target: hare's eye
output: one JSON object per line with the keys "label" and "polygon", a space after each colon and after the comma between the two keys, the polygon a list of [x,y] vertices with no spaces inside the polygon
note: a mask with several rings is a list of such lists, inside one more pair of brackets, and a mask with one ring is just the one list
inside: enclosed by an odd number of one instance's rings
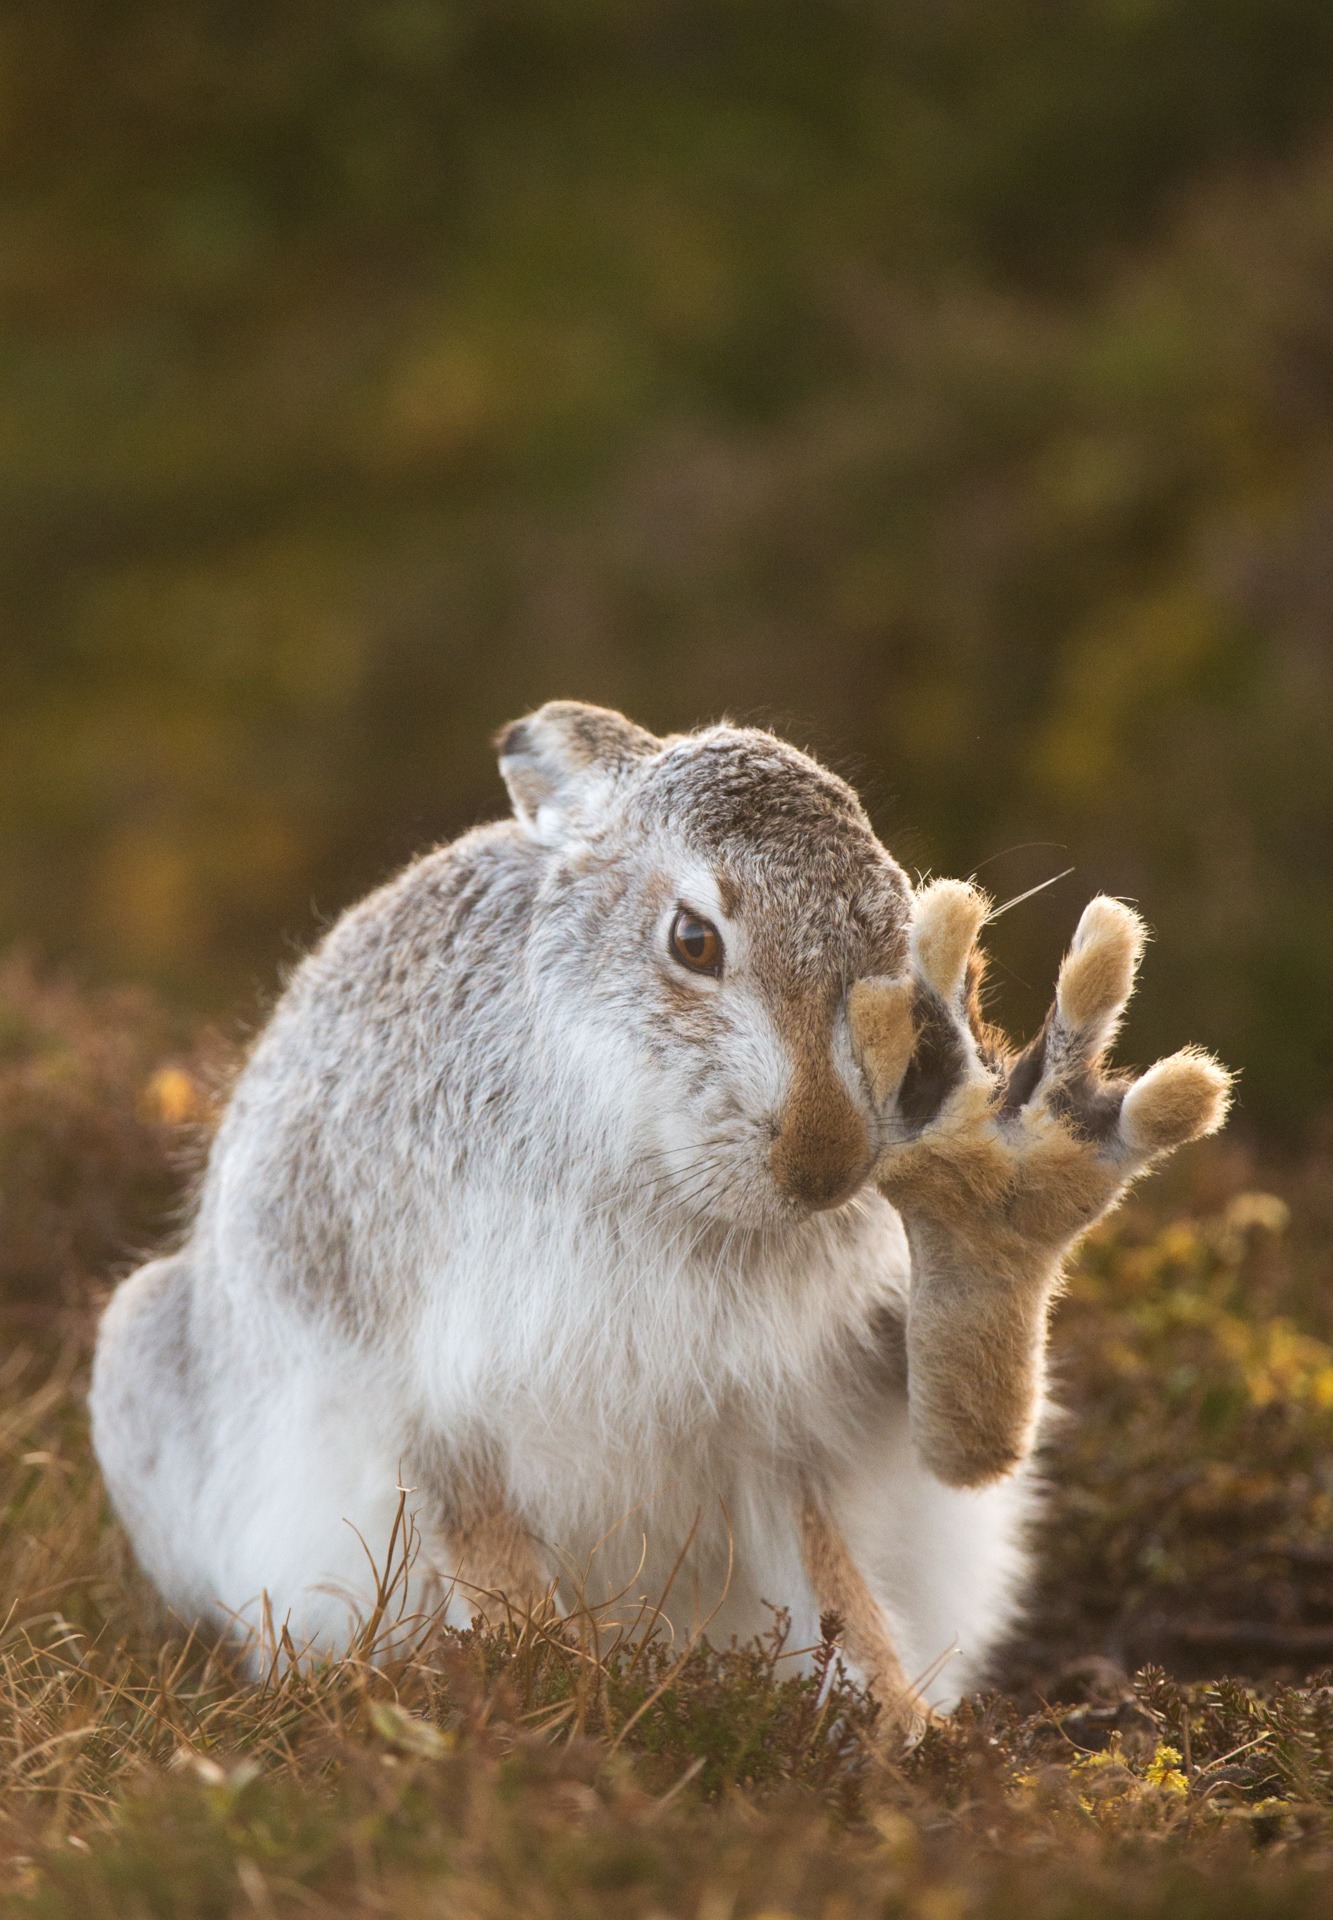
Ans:
{"label": "hare's eye", "polygon": [[683,907],[675,915],[670,929],[669,946],[672,956],[691,971],[719,977],[722,971],[723,943],[717,929],[708,921]]}

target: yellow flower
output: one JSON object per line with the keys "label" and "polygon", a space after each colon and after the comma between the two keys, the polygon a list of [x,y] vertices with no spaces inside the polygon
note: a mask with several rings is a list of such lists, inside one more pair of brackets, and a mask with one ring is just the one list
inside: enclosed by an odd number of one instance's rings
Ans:
{"label": "yellow flower", "polygon": [[1145,1778],[1148,1783],[1173,1794],[1184,1795],[1188,1794],[1188,1782],[1184,1773],[1180,1769],[1182,1756],[1179,1751],[1169,1744],[1159,1743],[1145,1771]]}

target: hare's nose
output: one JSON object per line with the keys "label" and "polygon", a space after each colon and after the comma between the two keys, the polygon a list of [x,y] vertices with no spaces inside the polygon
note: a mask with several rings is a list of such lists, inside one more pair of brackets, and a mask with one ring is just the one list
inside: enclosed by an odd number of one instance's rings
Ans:
{"label": "hare's nose", "polygon": [[796,1202],[818,1210],[839,1204],[853,1193],[864,1177],[871,1157],[866,1123],[828,1060],[805,1060],[799,1065],[780,1116],[779,1129],[770,1152],[770,1171],[781,1190]]}

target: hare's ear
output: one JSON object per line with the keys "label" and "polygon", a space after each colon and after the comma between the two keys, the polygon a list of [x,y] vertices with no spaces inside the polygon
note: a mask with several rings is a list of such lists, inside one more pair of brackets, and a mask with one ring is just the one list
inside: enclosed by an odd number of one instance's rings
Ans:
{"label": "hare's ear", "polygon": [[500,768],[517,817],[528,836],[548,846],[558,844],[570,830],[576,815],[585,820],[617,773],[629,763],[656,752],[661,742],[614,711],[570,701],[553,701],[501,730],[496,737]]}

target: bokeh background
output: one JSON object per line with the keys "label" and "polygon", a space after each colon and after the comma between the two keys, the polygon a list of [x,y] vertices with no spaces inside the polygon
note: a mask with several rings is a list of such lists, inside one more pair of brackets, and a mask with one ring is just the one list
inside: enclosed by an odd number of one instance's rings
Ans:
{"label": "bokeh background", "polygon": [[0,943],[23,942],[97,980],[143,980],[202,1010],[251,1010],[332,914],[417,849],[501,808],[488,735],[504,720],[554,694],[614,703],[660,731],[726,714],[775,724],[858,781],[887,840],[911,867],[978,875],[1003,898],[1071,865],[1076,873],[996,923],[1002,1013],[1030,1026],[1081,899],[1100,887],[1135,898],[1159,933],[1129,1051],[1206,1040],[1244,1070],[1244,1123],[1274,1137],[1329,1126],[1333,1051],[1333,17],[1328,0],[594,0],[12,0],[0,18]]}

